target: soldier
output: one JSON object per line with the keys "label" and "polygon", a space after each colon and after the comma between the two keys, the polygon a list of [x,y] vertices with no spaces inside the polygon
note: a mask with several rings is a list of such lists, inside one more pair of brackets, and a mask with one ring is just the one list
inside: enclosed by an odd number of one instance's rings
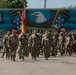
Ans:
{"label": "soldier", "polygon": [[50,55],[50,51],[52,44],[52,37],[49,37],[49,36],[48,32],[46,32],[44,37],[42,39],[41,43],[43,46],[43,50],[45,59],[48,60],[48,58]]}
{"label": "soldier", "polygon": [[38,31],[34,30],[33,33],[29,38],[28,42],[28,46],[31,46],[32,48],[31,52],[32,58],[34,58],[36,61],[36,58],[38,55],[40,44],[40,38],[38,34],[37,36],[37,32]]}
{"label": "soldier", "polygon": [[[44,38],[47,33],[48,35],[48,31],[44,31],[46,32],[42,35],[42,38]],[[43,45],[41,50],[42,54],[43,55],[44,48]],[[41,38],[41,40],[42,40],[42,39]]]}
{"label": "soldier", "polygon": [[53,47],[52,52],[52,56],[55,56],[56,58],[57,52],[57,48],[58,40],[58,36],[55,32],[54,34],[53,39]]}
{"label": "soldier", "polygon": [[63,33],[64,32],[61,32],[58,39],[59,41],[58,40],[59,44],[59,50],[61,55],[61,57],[64,53],[65,47],[64,49],[65,45],[64,47],[65,39]]}
{"label": "soldier", "polygon": [[71,54],[70,48],[71,46],[71,37],[70,36],[72,35],[68,34],[66,38],[66,49],[70,56]]}
{"label": "soldier", "polygon": [[39,54],[42,54],[42,50],[40,49],[42,49],[41,44],[42,37],[40,33],[37,33],[38,37],[39,35],[39,40],[40,44],[39,42],[40,46],[41,47],[37,47],[40,48],[38,50],[37,57],[39,57]]}
{"label": "soldier", "polygon": [[75,52],[75,45],[76,41],[75,40],[75,35],[73,31],[71,34],[72,41],[72,45],[71,48],[72,52]]}
{"label": "soldier", "polygon": [[68,35],[70,39],[69,40],[69,45],[67,46],[69,46],[68,50],[69,54],[69,56],[71,56],[73,49],[72,50],[73,44],[73,39],[71,34]]}
{"label": "soldier", "polygon": [[10,32],[6,32],[8,33],[4,36],[3,43],[3,50],[4,50],[1,58],[3,58],[6,52],[6,60],[8,58],[9,60],[9,50],[8,43],[8,39],[10,35]]}
{"label": "soldier", "polygon": [[11,62],[12,60],[15,61],[16,55],[16,51],[18,47],[18,36],[16,34],[16,30],[12,30],[12,33],[9,38],[9,45],[8,45],[10,49],[10,52]]}
{"label": "soldier", "polygon": [[18,38],[19,38],[19,49],[18,53],[19,55],[19,59],[23,58],[22,59],[24,62],[24,56],[28,56],[27,45],[28,47],[28,39],[26,35],[22,33],[21,33]]}

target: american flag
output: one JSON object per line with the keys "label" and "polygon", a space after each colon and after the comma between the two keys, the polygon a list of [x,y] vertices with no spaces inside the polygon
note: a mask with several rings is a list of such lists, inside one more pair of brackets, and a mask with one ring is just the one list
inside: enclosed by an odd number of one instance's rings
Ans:
{"label": "american flag", "polygon": [[11,23],[13,24],[13,28],[11,29],[17,29],[15,30],[20,31],[21,23],[21,19],[19,15],[16,16],[11,19]]}
{"label": "american flag", "polygon": [[55,23],[54,21],[54,26],[53,27],[55,28],[57,32],[65,32],[69,29],[65,26],[64,26],[66,22],[67,21],[68,21],[67,17],[68,17],[65,13],[61,14],[63,13],[59,13],[56,18]]}

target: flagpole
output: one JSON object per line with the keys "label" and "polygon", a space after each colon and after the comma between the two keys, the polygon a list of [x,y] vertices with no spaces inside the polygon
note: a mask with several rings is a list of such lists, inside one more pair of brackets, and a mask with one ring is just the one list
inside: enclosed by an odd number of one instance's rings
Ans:
{"label": "flagpole", "polygon": [[[51,31],[53,31],[55,30],[52,28],[54,24],[58,14],[59,14],[60,10],[57,10],[56,14],[51,27]],[[52,32],[52,33],[53,33],[54,32]]]}

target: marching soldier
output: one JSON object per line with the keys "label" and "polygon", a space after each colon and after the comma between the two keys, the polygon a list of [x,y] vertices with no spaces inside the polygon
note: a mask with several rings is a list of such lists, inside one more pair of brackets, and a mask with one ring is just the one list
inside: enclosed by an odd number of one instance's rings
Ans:
{"label": "marching soldier", "polygon": [[21,33],[18,38],[19,38],[19,49],[18,53],[19,55],[19,59],[23,58],[22,59],[24,62],[24,56],[28,56],[27,45],[28,47],[28,40],[26,35],[22,33]]}
{"label": "marching soldier", "polygon": [[36,61],[36,57],[40,54],[38,54],[40,47],[40,37],[41,36],[37,35],[37,31],[35,30],[34,29],[33,33],[29,38],[28,42],[28,46],[31,46],[32,50],[31,51],[32,59],[33,57]]}
{"label": "marching soldier", "polygon": [[74,31],[72,34],[71,32],[72,44],[71,48],[72,52],[75,52],[75,45],[76,41],[75,40],[75,36]]}
{"label": "marching soldier", "polygon": [[65,47],[64,49],[65,45],[64,47],[65,39],[63,35],[63,32],[61,32],[58,39],[59,41],[58,40],[59,44],[59,50],[61,55],[61,57],[64,53]]}
{"label": "marching soldier", "polygon": [[46,32],[44,37],[42,39],[41,43],[43,46],[43,50],[45,59],[48,60],[48,58],[50,55],[50,51],[52,44],[52,37],[49,37],[49,36],[48,32]]}
{"label": "marching soldier", "polygon": [[12,33],[9,38],[9,46],[8,44],[9,47],[11,60],[12,62],[12,60],[15,61],[16,55],[16,51],[18,47],[18,36],[16,34],[16,30],[12,30]]}
{"label": "marching soldier", "polygon": [[58,36],[55,32],[54,34],[53,39],[53,45],[52,52],[52,56],[55,56],[56,58],[57,52],[57,48],[58,40]]}
{"label": "marching soldier", "polygon": [[72,50],[73,44],[73,39],[71,34],[68,35],[70,39],[69,40],[69,49],[68,47],[69,56],[71,56],[73,49]]}
{"label": "marching soldier", "polygon": [[8,43],[8,39],[10,35],[10,32],[6,32],[8,33],[4,36],[3,43],[3,50],[4,50],[2,54],[2,58],[1,56],[2,59],[6,53],[6,60],[8,58],[9,60],[9,50]]}
{"label": "marching soldier", "polygon": [[70,34],[68,34],[66,38],[66,42],[65,45],[66,43],[66,48],[67,52],[66,53],[68,52],[70,56],[70,51],[71,41]]}

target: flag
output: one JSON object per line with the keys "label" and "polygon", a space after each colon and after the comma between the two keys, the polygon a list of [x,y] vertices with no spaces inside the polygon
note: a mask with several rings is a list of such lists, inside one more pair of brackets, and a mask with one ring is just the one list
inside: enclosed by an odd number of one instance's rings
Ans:
{"label": "flag", "polygon": [[14,29],[15,27],[17,31],[20,29],[21,23],[20,24],[21,19],[19,15],[16,16],[11,19],[11,24],[12,22]]}
{"label": "flag", "polygon": [[20,34],[21,29],[20,31],[21,23],[20,24],[21,19],[19,15],[14,16],[11,20],[12,25],[13,23],[13,28],[10,29],[11,33],[13,29],[17,31],[17,34]]}
{"label": "flag", "polygon": [[25,24],[26,14],[26,10],[25,3],[24,5],[21,18],[22,22],[21,31],[23,33],[25,33]]}
{"label": "flag", "polygon": [[[68,22],[69,16],[67,11],[62,10],[62,12],[58,13],[58,14],[54,23],[53,29],[54,27],[56,31],[59,32],[65,32],[69,29],[65,26],[64,26],[66,22],[67,20]],[[63,13],[62,14],[63,11],[65,12]]]}

